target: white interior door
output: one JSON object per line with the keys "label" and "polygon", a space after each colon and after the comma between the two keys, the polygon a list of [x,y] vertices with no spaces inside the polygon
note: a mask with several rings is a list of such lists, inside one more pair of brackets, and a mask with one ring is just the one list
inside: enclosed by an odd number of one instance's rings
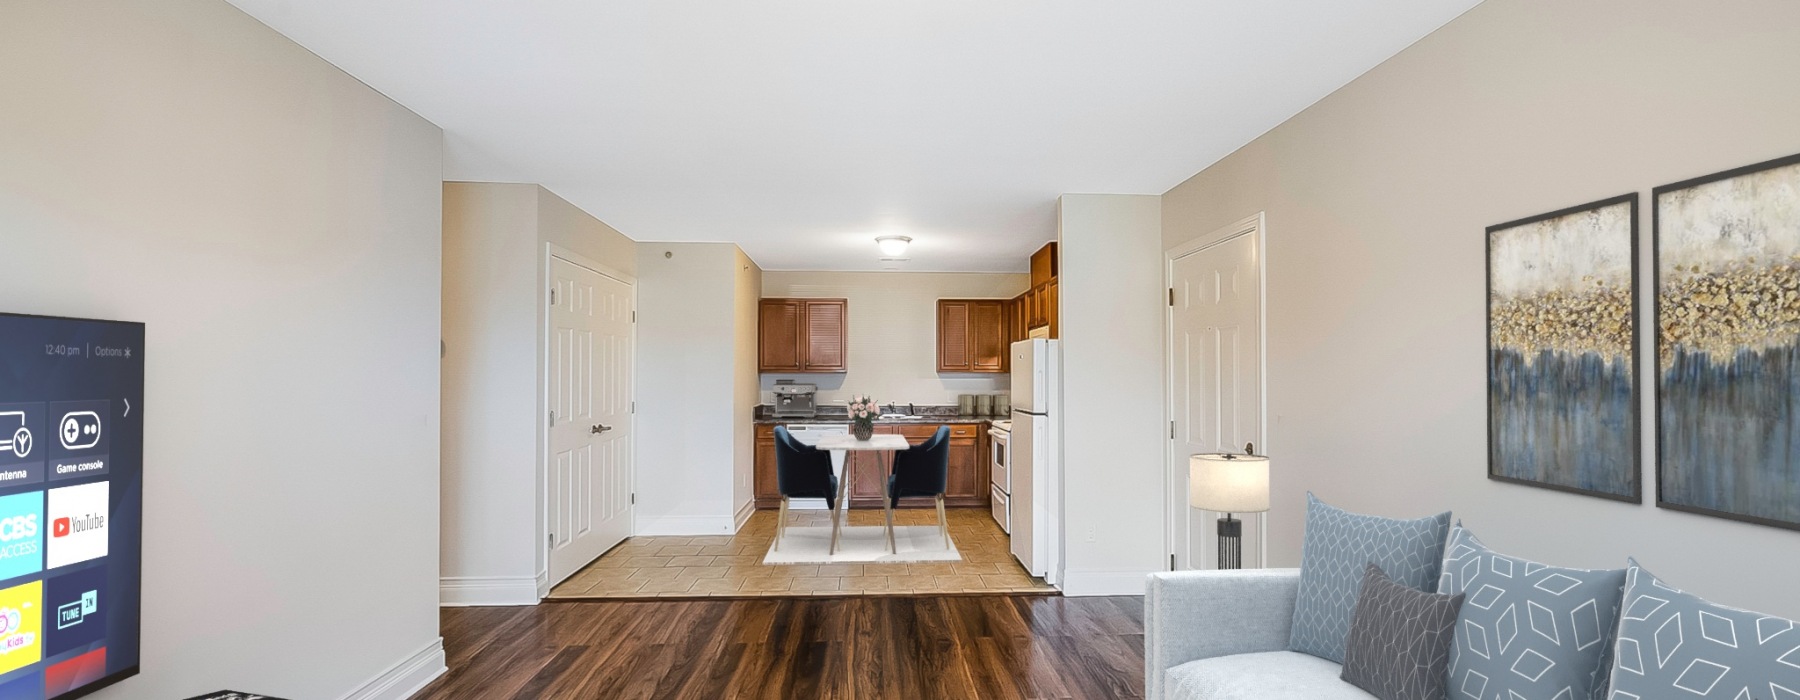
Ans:
{"label": "white interior door", "polygon": [[551,409],[549,434],[550,456],[547,478],[547,517],[550,537],[549,570],[551,584],[561,581],[631,534],[632,430],[632,286],[559,257],[552,257],[548,397]]}
{"label": "white interior door", "polygon": [[[1172,439],[1169,494],[1173,564],[1176,569],[1209,569],[1217,567],[1217,520],[1225,514],[1191,509],[1188,504],[1188,457],[1197,453],[1242,452],[1247,443],[1257,443],[1257,454],[1263,454],[1262,299],[1259,231],[1253,221],[1202,242],[1171,254],[1168,273],[1173,295],[1169,320]],[[1243,567],[1262,567],[1262,517],[1238,515],[1243,521]]]}

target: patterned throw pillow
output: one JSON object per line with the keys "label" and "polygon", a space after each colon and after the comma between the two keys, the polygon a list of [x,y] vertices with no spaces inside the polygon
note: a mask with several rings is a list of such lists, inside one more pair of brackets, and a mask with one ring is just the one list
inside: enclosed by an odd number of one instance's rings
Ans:
{"label": "patterned throw pillow", "polygon": [[1451,653],[1449,682],[1452,697],[1482,700],[1514,697],[1565,700],[1604,700],[1606,674],[1611,662],[1612,635],[1617,619],[1626,571],[1559,568],[1503,555],[1490,550],[1458,523],[1451,533],[1438,593],[1466,595],[1457,626],[1455,650]]}
{"label": "patterned throw pillow", "polygon": [[1368,563],[1376,564],[1397,583],[1424,591],[1437,579],[1450,518],[1450,512],[1415,520],[1400,520],[1353,513],[1327,505],[1309,493],[1299,587],[1289,645],[1290,649],[1342,664],[1345,644],[1358,591]]}
{"label": "patterned throw pillow", "polygon": [[1792,700],[1800,697],[1800,630],[1794,621],[1714,604],[1664,584],[1631,560],[1627,569],[1623,610],[1618,632],[1617,651],[1611,672],[1612,700],[1647,700],[1657,698],[1693,698],[1697,700]]}
{"label": "patterned throw pillow", "polygon": [[1393,582],[1377,565],[1367,565],[1347,640],[1341,679],[1364,690],[1382,700],[1441,700],[1446,697],[1447,670],[1459,611],[1464,602],[1464,596],[1426,593]]}

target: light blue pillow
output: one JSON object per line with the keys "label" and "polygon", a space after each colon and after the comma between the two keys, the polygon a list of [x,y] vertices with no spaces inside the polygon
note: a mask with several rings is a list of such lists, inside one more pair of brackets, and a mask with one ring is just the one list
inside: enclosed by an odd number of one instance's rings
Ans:
{"label": "light blue pillow", "polygon": [[1447,512],[1417,520],[1402,520],[1352,513],[1327,505],[1309,492],[1299,587],[1288,648],[1339,663],[1344,661],[1346,639],[1367,564],[1376,564],[1395,582],[1419,591],[1429,591],[1437,580],[1451,514]]}
{"label": "light blue pillow", "polygon": [[1493,552],[1459,523],[1451,532],[1437,593],[1449,595],[1465,594],[1449,664],[1449,686],[1452,698],[1556,698],[1560,700],[1604,700],[1612,640],[1624,584],[1625,570],[1591,570],[1554,567]]}
{"label": "light blue pillow", "polygon": [[1611,675],[1612,700],[1648,700],[1654,698],[1789,700],[1800,697],[1800,630],[1794,621],[1715,604],[1664,584],[1631,560],[1627,569],[1624,599]]}

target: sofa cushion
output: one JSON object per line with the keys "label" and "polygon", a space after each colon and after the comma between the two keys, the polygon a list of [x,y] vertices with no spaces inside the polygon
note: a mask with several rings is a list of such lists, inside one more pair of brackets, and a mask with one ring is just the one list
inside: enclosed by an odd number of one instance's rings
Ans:
{"label": "sofa cushion", "polygon": [[1667,585],[1630,561],[1611,677],[1612,700],[1648,700],[1654,698],[1736,699],[1747,698],[1782,700],[1800,697],[1800,630],[1794,621],[1715,604]]}
{"label": "sofa cushion", "polygon": [[1463,596],[1427,593],[1394,583],[1377,565],[1369,564],[1362,584],[1346,645],[1342,679],[1384,700],[1443,700],[1446,696],[1449,655]]}
{"label": "sofa cushion", "polygon": [[1188,662],[1166,670],[1166,699],[1174,700],[1371,700],[1373,696],[1339,679],[1341,665],[1310,655],[1288,651],[1276,651],[1217,657]]}
{"label": "sofa cushion", "polygon": [[1397,583],[1419,590],[1431,590],[1437,580],[1450,520],[1450,512],[1414,520],[1402,520],[1352,513],[1327,505],[1309,493],[1299,587],[1288,648],[1340,663],[1344,657],[1344,644],[1366,565],[1375,563]]}
{"label": "sofa cushion", "polygon": [[1458,522],[1451,534],[1437,592],[1466,595],[1456,628],[1456,643],[1450,659],[1450,686],[1455,697],[1513,697],[1594,700],[1605,698],[1605,681],[1626,570],[1591,570],[1554,567],[1501,554],[1488,548]]}

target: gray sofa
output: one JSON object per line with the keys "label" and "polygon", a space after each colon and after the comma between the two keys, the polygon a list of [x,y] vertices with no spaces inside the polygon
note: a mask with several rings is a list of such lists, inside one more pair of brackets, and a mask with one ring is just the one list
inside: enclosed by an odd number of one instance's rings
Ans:
{"label": "gray sofa", "polygon": [[1303,653],[1287,651],[1299,578],[1299,569],[1162,572],[1150,576],[1145,604],[1146,696],[1151,700],[1366,700],[1374,697],[1340,680],[1341,665]]}

